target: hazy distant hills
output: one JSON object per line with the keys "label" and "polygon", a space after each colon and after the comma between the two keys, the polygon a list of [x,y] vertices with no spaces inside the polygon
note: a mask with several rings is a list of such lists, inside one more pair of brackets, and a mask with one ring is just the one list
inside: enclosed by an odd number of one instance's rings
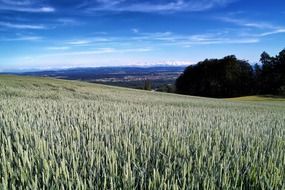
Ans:
{"label": "hazy distant hills", "polygon": [[109,67],[87,68],[76,68],[59,70],[39,71],[33,72],[17,73],[17,75],[49,77],[72,80],[78,80],[99,83],[108,84],[118,86],[130,87],[135,88],[142,88],[146,80],[150,80],[152,83],[152,87],[156,88],[162,85],[173,84],[178,77],[184,70],[186,66],[153,66],[149,67]]}

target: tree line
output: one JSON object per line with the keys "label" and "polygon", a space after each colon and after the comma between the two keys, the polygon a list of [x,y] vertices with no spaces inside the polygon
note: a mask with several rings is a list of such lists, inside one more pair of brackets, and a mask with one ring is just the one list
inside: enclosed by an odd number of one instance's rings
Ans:
{"label": "tree line", "polygon": [[267,53],[263,52],[260,57],[260,64],[250,65],[248,61],[238,59],[233,55],[227,56],[221,59],[207,59],[194,65],[189,65],[176,81],[175,85],[176,87],[176,92],[180,94],[220,98],[234,97],[252,95],[285,95],[285,49],[275,56],[271,56]]}

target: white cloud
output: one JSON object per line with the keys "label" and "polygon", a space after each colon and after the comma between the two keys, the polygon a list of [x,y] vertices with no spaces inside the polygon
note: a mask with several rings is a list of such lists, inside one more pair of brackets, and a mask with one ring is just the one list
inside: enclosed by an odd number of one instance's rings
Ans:
{"label": "white cloud", "polygon": [[[131,52],[133,48],[136,51],[139,51],[138,44],[151,47],[163,47],[167,46],[184,47],[191,47],[195,45],[201,45],[224,44],[246,44],[257,43],[261,41],[260,36],[248,34],[244,36],[239,35],[239,33],[219,32],[215,33],[195,34],[176,34],[169,31],[165,32],[143,33],[136,31],[132,37],[124,36],[107,36],[105,35],[101,37],[100,36],[93,38],[92,37],[84,39],[71,40],[66,42],[59,42],[57,46],[61,47],[61,44],[66,44],[62,46],[75,47],[77,48],[85,46],[89,48],[96,48],[104,46],[109,46],[124,49],[124,52]],[[87,51],[86,54],[95,53],[92,51]],[[141,49],[141,51],[148,51],[148,49]],[[269,35],[269,33],[265,33],[261,35]],[[284,32],[282,31],[274,31],[277,32]]]}
{"label": "white cloud", "polygon": [[134,27],[131,31],[134,33],[139,33],[139,29],[135,28]]}
{"label": "white cloud", "polygon": [[240,26],[245,27],[250,29],[254,29],[257,31],[262,31],[262,33],[248,33],[248,31],[244,33],[245,32],[240,32],[242,37],[243,36],[254,37],[256,38],[265,37],[272,35],[278,34],[285,33],[285,27],[283,26],[274,25],[270,23],[266,22],[251,21],[247,21],[243,19],[238,19],[227,17],[219,17],[218,19],[222,21],[234,24]]}
{"label": "white cloud", "polygon": [[262,37],[263,37],[271,35],[285,33],[285,28],[281,29],[278,29],[273,31],[265,32],[258,35]]}
{"label": "white cloud", "polygon": [[222,44],[241,44],[258,43],[259,41],[260,40],[256,37],[250,36],[241,37],[236,35],[231,34],[231,35],[224,33],[210,33],[202,34],[184,35],[174,34],[170,32],[159,32],[155,33],[141,33],[137,36],[132,38],[134,40],[152,41],[157,43],[170,45],[181,45],[184,47],[191,47],[194,45],[201,45]]}
{"label": "white cloud", "polygon": [[102,54],[119,53],[137,52],[148,52],[152,50],[151,48],[134,48],[126,49],[120,48],[122,49],[116,48],[98,48],[98,49],[87,51],[73,51],[61,53],[50,54],[44,55],[47,56],[59,56],[76,55],[91,55]]}
{"label": "white cloud", "polygon": [[78,25],[82,24],[82,22],[80,22],[72,18],[61,18],[57,19],[57,21],[58,22],[63,25],[67,25],[71,26]]}
{"label": "white cloud", "polygon": [[0,4],[2,1],[2,3],[10,5],[19,5],[17,6],[30,5],[31,3],[31,1],[29,0],[23,0],[19,1],[11,0],[0,0]]}
{"label": "white cloud", "polygon": [[4,38],[0,39],[0,41],[38,41],[43,39],[43,37],[39,36],[18,36],[20,37],[12,38]]}
{"label": "white cloud", "polygon": [[56,8],[50,7],[38,7],[34,8],[32,7],[28,7],[12,6],[7,6],[3,5],[5,6],[0,6],[0,10],[5,11],[9,11],[22,12],[39,13],[49,13],[57,11],[54,9]]}
{"label": "white cloud", "polygon": [[230,23],[241,26],[245,27],[261,29],[275,29],[279,28],[279,26],[275,26],[269,23],[263,22],[249,21],[241,19],[237,19],[228,17],[219,17],[218,19],[222,21]]}
{"label": "white cloud", "polygon": [[77,41],[73,41],[67,42],[67,44],[72,45],[84,45],[89,44],[93,41],[87,40],[75,40]]}
{"label": "white cloud", "polygon": [[100,4],[88,10],[99,11],[112,11],[121,12],[125,11],[130,12],[152,12],[157,13],[162,12],[166,12],[189,11],[203,11],[211,9],[217,7],[225,6],[235,1],[236,0],[173,0],[159,1],[155,0],[151,2],[150,1],[146,2],[135,1],[129,0],[119,0],[115,1],[105,0],[98,0],[96,1]]}
{"label": "white cloud", "polygon": [[106,38],[108,37],[93,37],[95,38],[82,39],[72,40],[64,43],[68,45],[79,46],[90,46],[95,45],[99,43],[105,43],[109,42],[111,43],[118,39],[116,39],[112,37]]}
{"label": "white cloud", "polygon": [[67,46],[54,46],[52,47],[47,47],[48,50],[67,50],[71,48]]}
{"label": "white cloud", "polygon": [[46,29],[46,27],[42,25],[38,25],[24,24],[18,24],[7,22],[1,22],[0,20],[0,26],[5,27],[19,29],[34,29],[32,30]]}
{"label": "white cloud", "polygon": [[[82,67],[105,66],[116,66],[120,65],[124,66],[129,65],[133,65],[137,63],[139,59],[133,59],[129,57],[124,57],[125,53],[142,53],[154,50],[148,47],[142,48],[129,48],[131,49],[123,48],[105,48],[100,48],[88,51],[65,51],[63,52],[32,55],[26,55],[22,57],[14,57],[7,61],[15,64],[9,66],[9,68],[0,67],[1,69],[10,70],[14,70],[19,68],[28,70],[35,69],[41,69],[45,70],[51,68],[61,68]],[[111,55],[113,56],[106,56]]]}
{"label": "white cloud", "polygon": [[161,65],[162,67],[162,65],[173,66],[186,66],[194,64],[194,62],[186,60],[156,60],[154,61],[138,61],[134,63],[133,64],[133,65],[142,66],[157,66]]}
{"label": "white cloud", "polygon": [[38,9],[40,13],[41,12],[55,12],[55,8],[51,7],[43,7]]}
{"label": "white cloud", "polygon": [[125,58],[116,58],[112,57],[104,58],[101,57],[97,54],[90,55],[81,55],[83,56],[75,55],[71,55],[72,59],[67,60],[63,57],[49,57],[49,59],[44,59],[40,55],[39,57],[31,56],[18,58],[15,60],[17,64],[8,68],[1,67],[4,71],[15,70],[17,71],[34,70],[62,69],[78,67],[95,67],[118,66],[136,66],[145,67],[156,66],[161,65],[161,66],[165,65],[172,66],[186,66],[190,65],[194,63],[193,61],[185,60],[177,60],[173,59],[167,60],[144,59],[144,58],[139,59]]}
{"label": "white cloud", "polygon": [[47,1],[37,0],[0,0],[0,11],[9,11],[20,12],[39,13],[49,13],[54,12],[56,11],[54,7],[48,6],[47,4],[43,3]]}

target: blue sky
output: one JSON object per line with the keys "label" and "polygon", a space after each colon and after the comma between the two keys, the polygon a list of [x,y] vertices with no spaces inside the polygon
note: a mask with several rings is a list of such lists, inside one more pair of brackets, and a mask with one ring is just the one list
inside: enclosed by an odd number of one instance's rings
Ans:
{"label": "blue sky", "polygon": [[206,58],[220,58],[226,55],[234,54],[239,58],[248,60],[252,63],[258,62],[260,54],[264,51],[274,55],[285,48],[285,0],[262,0],[258,1],[238,0],[0,0],[0,71],[81,67],[111,66],[124,65],[187,64],[195,63]]}

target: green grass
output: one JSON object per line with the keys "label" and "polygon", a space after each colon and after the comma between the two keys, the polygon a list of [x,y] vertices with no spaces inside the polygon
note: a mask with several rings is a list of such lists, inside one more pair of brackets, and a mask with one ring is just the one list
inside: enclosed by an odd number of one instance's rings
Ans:
{"label": "green grass", "polygon": [[246,96],[244,97],[230,98],[226,100],[241,101],[249,101],[264,102],[276,102],[285,101],[285,97],[273,96],[269,95],[265,96],[267,95],[263,96]]}
{"label": "green grass", "polygon": [[0,76],[0,189],[285,189],[285,102],[232,101],[158,93],[105,86],[73,81],[69,81],[41,78],[6,76]]}

